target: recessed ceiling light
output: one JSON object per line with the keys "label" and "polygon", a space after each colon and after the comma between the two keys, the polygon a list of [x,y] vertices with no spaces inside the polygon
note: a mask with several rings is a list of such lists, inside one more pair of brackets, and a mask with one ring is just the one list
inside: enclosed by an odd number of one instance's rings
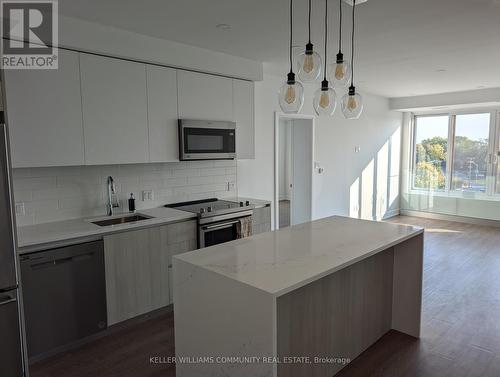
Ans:
{"label": "recessed ceiling light", "polygon": [[222,23],[223,24],[218,24],[217,23],[216,28],[220,30],[227,31],[231,30],[231,25]]}

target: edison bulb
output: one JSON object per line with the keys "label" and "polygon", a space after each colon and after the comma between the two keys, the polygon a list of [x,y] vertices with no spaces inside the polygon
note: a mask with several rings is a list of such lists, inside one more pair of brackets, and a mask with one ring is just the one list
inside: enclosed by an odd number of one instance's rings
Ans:
{"label": "edison bulb", "polygon": [[351,76],[350,64],[346,61],[344,61],[340,63],[334,63],[329,66],[329,79],[333,82],[336,87],[340,86],[341,87],[345,87],[349,81]]}
{"label": "edison bulb", "polygon": [[363,110],[363,101],[361,95],[351,90],[351,87],[348,94],[344,95],[341,102],[342,113],[346,119],[358,119],[361,114]]}
{"label": "edison bulb", "polygon": [[329,87],[327,82],[323,81],[322,86],[315,93],[313,99],[313,106],[315,111],[317,115],[322,116],[331,116],[334,112],[336,108],[336,94],[333,88]]}
{"label": "edison bulb", "polygon": [[322,68],[322,63],[320,55],[312,49],[312,45],[308,45],[305,51],[300,54],[297,58],[297,66],[299,79],[304,82],[312,81],[317,80],[320,75]]}
{"label": "edison bulb", "polygon": [[329,106],[330,102],[329,97],[327,92],[323,91],[321,92],[319,103],[319,107],[323,108],[327,108]]}
{"label": "edison bulb", "polygon": [[296,97],[296,93],[295,86],[293,85],[288,85],[285,96],[285,101],[287,104],[291,104],[295,101]]}
{"label": "edison bulb", "polygon": [[279,91],[279,103],[281,108],[284,113],[298,113],[301,109],[303,105],[304,99],[304,89],[301,83],[297,81],[293,80],[287,80],[281,87]]}
{"label": "edison bulb", "polygon": [[329,79],[333,82],[334,86],[340,86],[345,87],[350,80],[351,74],[350,65],[348,61],[344,60],[343,55],[340,51],[337,55],[335,63],[333,63],[328,67]]}

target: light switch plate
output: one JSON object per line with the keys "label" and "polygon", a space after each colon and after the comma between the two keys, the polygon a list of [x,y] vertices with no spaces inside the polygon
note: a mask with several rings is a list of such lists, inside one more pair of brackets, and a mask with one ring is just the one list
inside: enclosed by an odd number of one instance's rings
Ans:
{"label": "light switch plate", "polygon": [[142,192],[142,201],[152,201],[154,198],[154,194],[152,190],[145,190],[143,191]]}
{"label": "light switch plate", "polygon": [[15,211],[16,215],[20,216],[24,216],[25,214],[25,207],[24,202],[19,202],[21,203],[15,203]]}

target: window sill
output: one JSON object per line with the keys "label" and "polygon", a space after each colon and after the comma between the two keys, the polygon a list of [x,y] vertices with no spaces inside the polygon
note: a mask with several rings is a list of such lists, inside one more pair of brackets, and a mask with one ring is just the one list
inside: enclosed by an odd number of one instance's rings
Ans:
{"label": "window sill", "polygon": [[484,193],[480,193],[468,192],[466,193],[458,191],[448,191],[450,192],[442,191],[434,191],[426,190],[412,189],[408,191],[408,194],[425,196],[442,197],[458,199],[472,200],[495,201],[500,201],[500,194],[488,195]]}

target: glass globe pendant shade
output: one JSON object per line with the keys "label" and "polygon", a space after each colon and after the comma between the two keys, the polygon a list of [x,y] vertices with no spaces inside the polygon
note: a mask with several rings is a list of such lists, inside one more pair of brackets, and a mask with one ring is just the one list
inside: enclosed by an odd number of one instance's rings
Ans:
{"label": "glass globe pendant shade", "polygon": [[331,64],[329,67],[329,81],[333,82],[334,86],[338,86],[345,87],[349,81],[351,77],[351,72],[350,65],[348,61],[344,60],[342,52],[337,55],[336,62]]}
{"label": "glass globe pendant shade", "polygon": [[321,87],[315,92],[313,100],[313,106],[315,111],[317,115],[322,116],[331,116],[335,111],[337,102],[336,99],[336,94],[333,88],[329,87],[329,82],[323,79]]}
{"label": "glass globe pendant shade", "polygon": [[322,63],[321,58],[319,54],[313,50],[313,46],[311,43],[307,43],[305,51],[298,55],[297,60],[297,67],[299,79],[304,82],[308,82],[317,80],[320,75],[322,68]]}
{"label": "glass globe pendant shade", "polygon": [[358,119],[363,111],[363,100],[360,94],[356,93],[354,85],[349,87],[349,92],[343,96],[341,103],[341,109],[343,114],[346,119]]}
{"label": "glass globe pendant shade", "polygon": [[288,75],[287,80],[281,87],[279,91],[279,102],[281,109],[284,113],[297,113],[301,110],[304,100],[304,89],[301,83],[295,80],[295,75],[292,71]]}

